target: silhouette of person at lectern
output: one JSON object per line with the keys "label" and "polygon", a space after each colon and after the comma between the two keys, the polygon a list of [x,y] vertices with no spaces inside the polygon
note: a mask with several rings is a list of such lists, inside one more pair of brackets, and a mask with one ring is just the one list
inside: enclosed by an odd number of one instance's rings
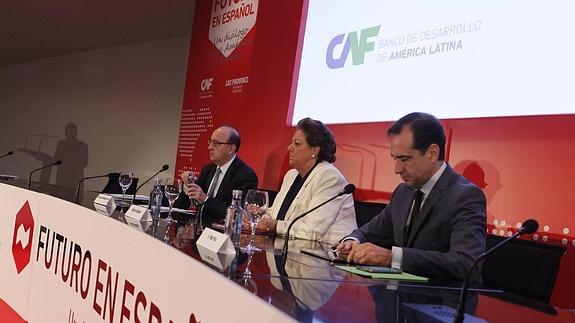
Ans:
{"label": "silhouette of person at lectern", "polygon": [[65,196],[61,196],[66,200],[73,201],[76,186],[80,180],[84,177],[84,170],[87,166],[89,157],[87,144],[77,139],[77,125],[71,122],[65,126],[65,139],[63,139],[58,142],[54,156],[54,161],[58,160],[62,160],[63,164],[58,167],[56,177],[56,185],[65,188]]}
{"label": "silhouette of person at lectern", "polygon": [[[46,186],[40,189],[52,195],[71,201],[75,201],[75,189],[77,184],[84,176],[84,169],[88,163],[88,148],[87,144],[77,139],[77,125],[71,122],[65,126],[65,139],[59,140],[53,157],[49,154],[42,152],[39,145],[38,151],[26,148],[27,142],[25,143],[24,148],[19,148],[18,150],[29,154],[37,160],[42,162],[44,166],[59,160],[63,162],[56,170],[56,190],[52,187]],[[49,184],[52,168],[47,168],[41,172],[39,183]],[[40,135],[41,139],[55,137],[55,136]]]}
{"label": "silhouette of person at lectern", "polygon": [[65,128],[65,135],[66,139],[61,140],[58,142],[54,156],[54,160],[61,160],[63,161],[62,165],[58,167],[56,178],[56,185],[67,187],[76,187],[77,183],[84,177],[84,168],[86,168],[88,163],[88,148],[87,144],[77,139],[77,125],[73,123],[68,123]]}

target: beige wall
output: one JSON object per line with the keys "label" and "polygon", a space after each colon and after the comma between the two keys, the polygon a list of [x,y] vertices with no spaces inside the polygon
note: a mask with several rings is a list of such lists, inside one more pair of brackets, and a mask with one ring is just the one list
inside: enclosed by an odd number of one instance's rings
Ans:
{"label": "beige wall", "polygon": [[[12,149],[16,155],[0,160],[0,174],[11,174],[27,178],[29,171],[43,165],[30,154],[17,149],[27,147],[53,157],[58,141],[64,139],[65,125],[73,121],[78,127],[78,139],[87,144],[89,153],[88,164],[84,171],[85,176],[95,175],[131,168],[137,176],[144,179],[151,175],[166,162],[171,168],[166,175],[171,175],[175,161],[178,131],[185,79],[189,45],[189,37],[181,37],[101,49],[39,60],[0,68],[0,155]],[[85,187],[91,189],[101,189],[106,180],[95,180]],[[50,183],[55,183],[56,171],[52,171]],[[47,135],[42,140],[37,136],[30,135]],[[34,180],[39,180],[39,175],[35,175]],[[146,186],[141,192],[148,192]]]}

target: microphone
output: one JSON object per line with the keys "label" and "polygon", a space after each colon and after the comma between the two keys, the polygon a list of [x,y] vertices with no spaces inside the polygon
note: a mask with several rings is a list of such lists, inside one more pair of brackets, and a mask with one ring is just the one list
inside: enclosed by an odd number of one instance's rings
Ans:
{"label": "microphone", "polygon": [[294,219],[290,224],[286,232],[284,244],[283,249],[282,256],[287,256],[288,247],[288,243],[290,236],[290,231],[295,222],[312,212],[340,196],[350,194],[354,192],[356,188],[354,184],[347,184],[341,192],[320,204],[313,208],[305,212]]}
{"label": "microphone", "polygon": [[28,184],[27,189],[30,190],[31,186],[31,177],[33,173],[39,170],[62,164],[62,162],[61,160],[57,160],[56,162],[48,164],[36,169],[32,170],[29,174]]}
{"label": "microphone", "polygon": [[11,155],[13,155],[13,151],[8,151],[7,153],[1,156],[0,157],[1,158]]}
{"label": "microphone", "polygon": [[136,194],[141,187],[143,186],[158,175],[160,173],[169,169],[169,166],[166,164],[164,164],[161,169],[154,174],[149,178],[138,186],[135,191],[133,196],[132,203],[133,205],[134,203]]}
{"label": "microphone", "polygon": [[457,323],[463,322],[464,315],[464,311],[466,299],[466,295],[468,288],[469,281],[472,273],[479,261],[480,261],[489,255],[494,251],[498,249],[510,241],[519,236],[525,234],[529,234],[533,233],[537,231],[539,225],[537,221],[533,219],[528,219],[523,223],[521,228],[514,234],[510,236],[493,247],[480,255],[473,261],[468,271],[465,279],[463,283],[459,301],[456,313],[457,312],[454,322]]}
{"label": "microphone", "polygon": [[109,177],[113,174],[111,173],[107,173],[109,174],[102,175],[85,177],[80,180],[77,185],[76,192],[76,196],[75,203],[78,204],[80,191],[81,183],[82,185],[83,181],[90,179],[94,179],[98,178]]}

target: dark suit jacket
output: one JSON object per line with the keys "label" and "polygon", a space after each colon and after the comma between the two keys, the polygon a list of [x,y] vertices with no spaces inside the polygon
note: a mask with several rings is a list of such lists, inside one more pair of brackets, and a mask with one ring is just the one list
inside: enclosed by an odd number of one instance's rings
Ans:
{"label": "dark suit jacket", "polygon": [[[227,171],[214,198],[207,201],[203,208],[203,220],[204,224],[208,224],[225,218],[226,210],[231,203],[233,190],[242,190],[244,198],[248,189],[256,189],[258,184],[258,179],[256,173],[249,166],[236,156]],[[207,192],[217,167],[215,164],[211,163],[203,167],[196,184],[200,186],[205,193]],[[188,208],[190,204],[189,199],[183,198],[181,207]]]}
{"label": "dark suit jacket", "polygon": [[[414,190],[405,184],[400,184],[393,193],[391,201],[382,212],[375,216],[372,220],[350,234],[361,242],[370,242],[389,249],[393,246],[402,247],[403,251],[402,267],[405,271],[423,276],[454,279],[464,279],[468,269],[473,260],[485,250],[486,230],[486,202],[484,194],[480,189],[463,177],[454,172],[448,164],[445,170],[426,199],[418,216],[412,224],[412,228],[406,245],[404,241],[404,227],[413,198]],[[480,275],[475,275],[472,280],[478,280]]]}

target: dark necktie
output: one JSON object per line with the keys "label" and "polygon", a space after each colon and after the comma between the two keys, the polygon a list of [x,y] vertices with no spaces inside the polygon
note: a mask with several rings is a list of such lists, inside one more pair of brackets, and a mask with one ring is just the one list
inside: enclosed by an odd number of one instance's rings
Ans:
{"label": "dark necktie", "polygon": [[199,210],[199,215],[196,219],[197,223],[196,224],[196,233],[200,234],[202,229],[203,231],[203,213],[206,201],[212,198],[213,198],[214,192],[218,182],[219,177],[221,173],[221,171],[220,167],[217,167],[215,173],[213,177],[210,185],[208,189],[207,196],[206,200],[203,202]]}
{"label": "dark necktie", "polygon": [[410,213],[408,216],[405,227],[404,238],[404,244],[406,247],[409,240],[411,229],[417,218],[420,211],[424,193],[420,190],[416,190],[412,202],[413,207],[410,209]]}
{"label": "dark necktie", "polygon": [[212,198],[215,192],[215,189],[217,185],[219,178],[219,177],[221,173],[221,169],[218,167],[216,170],[212,180],[212,182],[208,190],[207,197],[208,198]]}

